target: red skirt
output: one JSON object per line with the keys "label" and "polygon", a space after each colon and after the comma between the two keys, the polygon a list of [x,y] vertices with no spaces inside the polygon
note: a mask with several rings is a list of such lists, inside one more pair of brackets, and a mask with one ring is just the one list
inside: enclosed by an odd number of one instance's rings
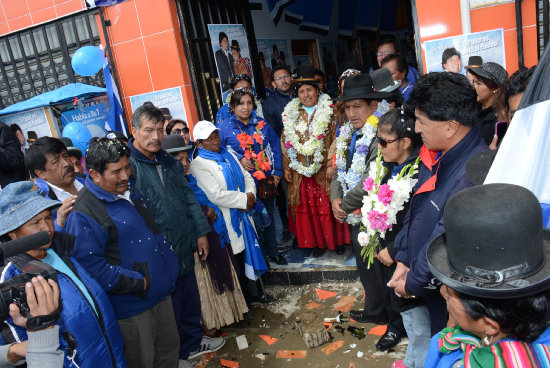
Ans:
{"label": "red skirt", "polygon": [[347,223],[342,224],[333,217],[330,200],[325,191],[316,181],[314,177],[302,177],[299,191],[300,195],[300,204],[294,208],[295,214],[295,219],[292,215],[290,207],[289,210],[289,230],[298,238],[298,244],[300,248],[327,248],[333,251],[338,245],[350,244],[350,236]]}

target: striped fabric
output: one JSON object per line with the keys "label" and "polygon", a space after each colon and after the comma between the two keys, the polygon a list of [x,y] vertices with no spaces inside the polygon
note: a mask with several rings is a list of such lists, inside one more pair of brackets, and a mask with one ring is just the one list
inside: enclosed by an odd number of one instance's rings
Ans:
{"label": "striped fabric", "polygon": [[518,341],[503,341],[489,347],[482,346],[481,340],[477,337],[460,329],[461,328],[457,326],[452,328],[446,328],[439,334],[439,351],[446,354],[450,353],[459,349],[463,351],[464,355],[463,362],[465,368],[485,368],[489,367],[502,368],[550,368],[550,346],[541,344],[530,344]]}

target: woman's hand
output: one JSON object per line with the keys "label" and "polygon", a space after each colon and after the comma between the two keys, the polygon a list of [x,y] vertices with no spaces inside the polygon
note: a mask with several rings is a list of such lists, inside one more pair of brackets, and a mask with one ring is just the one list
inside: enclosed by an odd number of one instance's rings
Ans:
{"label": "woman's hand", "polygon": [[335,173],[335,168],[331,165],[327,167],[326,172],[326,178],[328,181],[332,181],[333,177]]}
{"label": "woman's hand", "polygon": [[205,261],[207,259],[209,252],[209,244],[206,235],[200,236],[202,237],[197,238],[197,250],[201,261]]}
{"label": "woman's hand", "polygon": [[386,247],[379,252],[377,256],[378,260],[383,264],[388,267],[392,265],[394,262],[394,260],[390,257],[388,249]]}
{"label": "woman's hand", "polygon": [[279,186],[278,185],[281,179],[281,177],[276,175],[273,175],[275,186]]}
{"label": "woman's hand", "polygon": [[338,198],[337,198],[332,201],[332,209],[334,217],[339,221],[341,221],[346,218],[347,214],[346,212],[341,209],[341,207],[342,199]]}
{"label": "woman's hand", "polygon": [[289,182],[287,183],[292,183],[292,178],[291,171],[287,169],[283,169],[285,170],[283,172],[285,181]]}
{"label": "woman's hand", "polygon": [[246,171],[250,171],[255,169],[255,168],[251,161],[245,157],[243,156],[240,160],[240,162],[243,167]]}

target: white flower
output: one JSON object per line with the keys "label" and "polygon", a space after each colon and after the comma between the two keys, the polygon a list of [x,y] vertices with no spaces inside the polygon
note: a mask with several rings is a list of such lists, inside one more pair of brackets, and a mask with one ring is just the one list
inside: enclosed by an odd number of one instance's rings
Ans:
{"label": "white flower", "polygon": [[360,232],[358,235],[358,241],[361,246],[365,246],[369,244],[370,237],[364,232]]}

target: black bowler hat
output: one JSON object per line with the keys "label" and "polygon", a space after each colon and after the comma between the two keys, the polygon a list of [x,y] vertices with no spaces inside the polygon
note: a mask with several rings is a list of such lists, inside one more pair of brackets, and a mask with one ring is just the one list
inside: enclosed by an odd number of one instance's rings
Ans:
{"label": "black bowler hat", "polygon": [[386,68],[380,68],[370,73],[374,86],[376,92],[391,92],[397,89],[402,85],[402,81],[394,81],[392,76],[390,70]]}
{"label": "black bowler hat", "polygon": [[466,66],[464,66],[464,69],[471,68],[475,68],[480,67],[483,63],[482,57],[480,56],[470,56],[468,60],[468,62]]}
{"label": "black bowler hat", "polygon": [[173,134],[171,135],[164,136],[161,146],[166,152],[171,153],[176,153],[182,151],[187,151],[192,149],[192,145],[186,145],[183,136],[180,134]]}
{"label": "black bowler hat", "polygon": [[473,156],[467,161],[466,166],[466,177],[475,185],[482,185],[486,178],[498,151],[496,150],[489,150],[477,154]]}
{"label": "black bowler hat", "polygon": [[366,74],[359,74],[347,78],[344,85],[342,97],[335,99],[335,101],[343,101],[357,99],[383,99],[391,96],[391,92],[379,92],[375,91],[374,82],[370,75]]}
{"label": "black bowler hat", "polygon": [[448,200],[444,210],[444,220],[445,232],[432,241],[427,250],[428,265],[433,275],[450,288],[464,294],[476,297],[496,299],[521,298],[540,293],[550,288],[550,230],[543,228],[542,211],[539,201],[528,189],[513,184],[486,184],[472,187],[459,192]]}
{"label": "black bowler hat", "polygon": [[315,78],[315,69],[313,65],[309,64],[305,64],[297,67],[294,72],[292,80],[292,84],[301,83],[320,83],[320,79]]}

